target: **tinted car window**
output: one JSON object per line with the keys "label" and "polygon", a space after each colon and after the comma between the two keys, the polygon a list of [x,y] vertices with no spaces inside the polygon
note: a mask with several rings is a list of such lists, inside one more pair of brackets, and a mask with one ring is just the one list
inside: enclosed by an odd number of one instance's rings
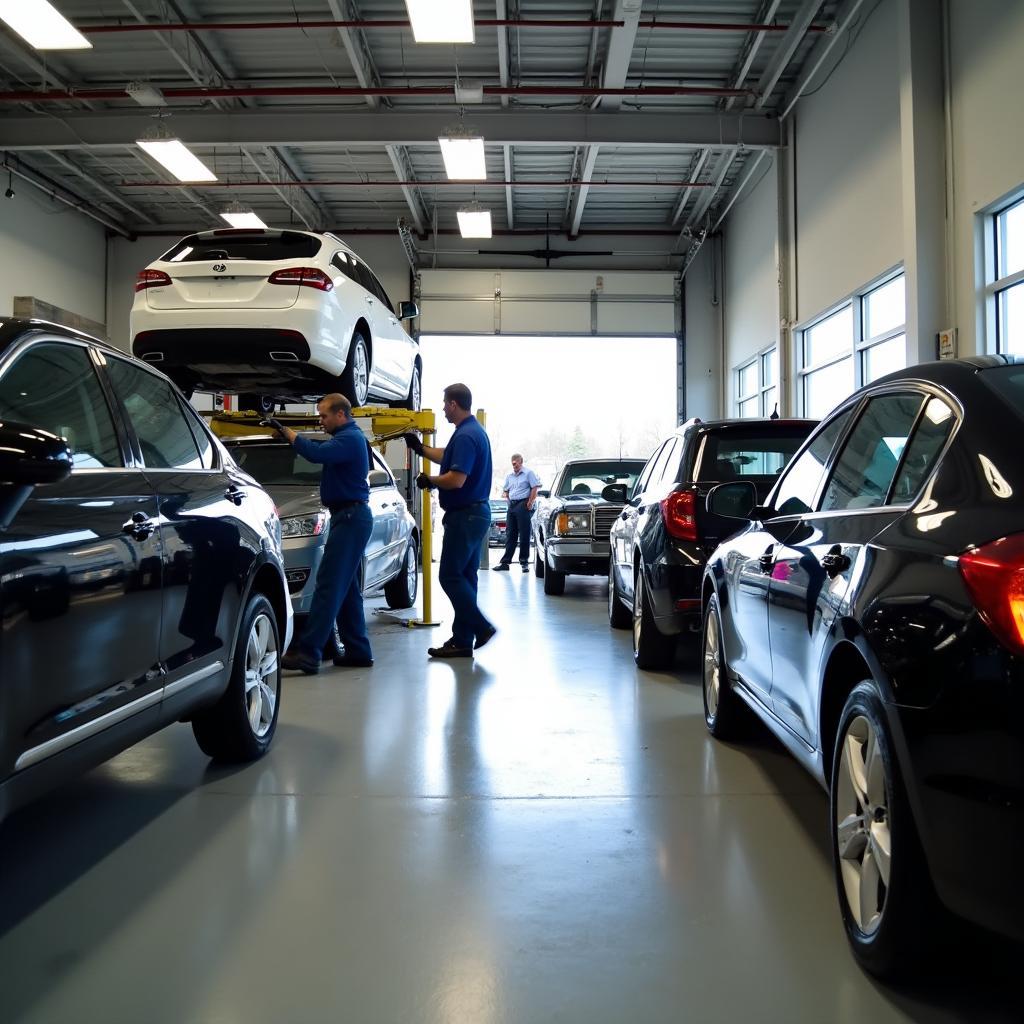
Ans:
{"label": "tinted car window", "polygon": [[922,398],[917,394],[882,395],[869,401],[866,408],[853,429],[837,461],[822,503],[822,511],[876,507],[884,504],[912,428],[921,408]]}
{"label": "tinted car window", "polygon": [[348,277],[358,283],[362,284],[357,273],[353,260],[344,252],[338,252],[332,259],[332,264]]}
{"label": "tinted car window", "polygon": [[903,463],[893,487],[892,502],[897,503],[908,502],[913,499],[931,470],[956,422],[956,418],[952,410],[944,401],[934,397],[929,399],[912,437],[906,447]]}
{"label": "tinted car window", "polygon": [[1018,416],[1024,407],[1024,362],[1007,365],[987,368],[979,372],[978,379],[1006,400]]}
{"label": "tinted car window", "polygon": [[278,234],[221,233],[206,236],[192,235],[183,239],[161,257],[162,261],[183,263],[223,259],[273,261],[309,258],[315,256],[323,244],[317,237],[286,231]]}
{"label": "tinted car window", "polygon": [[593,462],[583,463],[567,468],[559,485],[558,496],[595,494],[599,495],[605,486],[615,483],[625,484],[628,492],[635,482],[642,468],[640,463],[626,464],[615,462]]}
{"label": "tinted car window", "polygon": [[192,429],[193,436],[200,453],[200,458],[203,468],[215,468],[217,464],[214,447],[207,432],[198,416],[188,404],[183,406],[189,425]]}
{"label": "tinted car window", "polygon": [[237,464],[264,486],[308,485],[312,487],[319,486],[321,478],[321,467],[306,460],[289,445],[231,445],[230,450]]}
{"label": "tinted car window", "polygon": [[649,487],[657,486],[667,480],[674,480],[678,464],[678,458],[681,442],[678,437],[672,437],[666,444],[655,465],[652,470],[648,483]]}
{"label": "tinted car window", "polygon": [[654,468],[660,456],[672,439],[671,438],[655,450],[655,451],[645,465],[632,490],[626,492],[632,497],[642,493],[646,488]]}
{"label": "tinted car window", "polygon": [[697,480],[725,482],[749,476],[772,476],[780,473],[803,443],[809,432],[808,426],[794,428],[784,427],[771,428],[769,437],[763,427],[759,432],[732,429],[727,431],[709,432],[704,443],[697,475]]}
{"label": "tinted car window", "polygon": [[780,515],[800,514],[811,510],[831,452],[850,418],[853,410],[847,410],[827,423],[816,436],[807,449],[789,465],[779,483],[777,492],[773,500],[774,507]]}
{"label": "tinted car window", "polygon": [[90,356],[83,346],[69,344],[45,343],[34,346],[17,360],[0,381],[0,417],[42,428],[65,438],[72,449],[74,466],[84,468],[121,467],[124,463],[113,419]]}
{"label": "tinted car window", "polygon": [[126,411],[138,438],[146,467],[157,469],[175,468],[186,469],[202,469],[203,463],[195,439],[172,386],[166,381],[121,359],[108,359],[108,370],[115,389]]}

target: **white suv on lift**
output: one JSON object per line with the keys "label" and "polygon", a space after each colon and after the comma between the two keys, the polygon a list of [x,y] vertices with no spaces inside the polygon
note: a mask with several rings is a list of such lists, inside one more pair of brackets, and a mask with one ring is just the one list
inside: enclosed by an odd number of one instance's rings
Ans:
{"label": "white suv on lift", "polygon": [[415,303],[403,301],[397,313],[376,276],[343,241],[331,234],[269,229],[223,229],[190,234],[138,274],[130,323],[133,354],[163,371],[185,391],[220,391],[240,394],[242,407],[268,411],[276,401],[314,401],[328,392],[341,391],[357,407],[374,400],[419,409],[422,365],[417,342],[405,331],[400,321],[419,315]]}

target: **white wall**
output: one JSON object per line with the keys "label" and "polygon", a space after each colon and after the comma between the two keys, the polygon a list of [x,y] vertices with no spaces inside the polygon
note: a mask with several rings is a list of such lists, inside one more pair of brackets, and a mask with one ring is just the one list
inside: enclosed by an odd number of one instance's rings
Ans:
{"label": "white wall", "polygon": [[4,253],[0,277],[0,314],[11,315],[13,296],[31,296],[100,323],[106,322],[104,278],[106,259],[105,227],[16,178],[12,181],[15,195],[12,199],[0,198],[0,252]]}
{"label": "white wall", "polygon": [[722,292],[719,240],[712,237],[703,245],[689,268],[684,281],[684,349],[686,364],[686,417],[715,418],[723,413],[721,384],[723,375]]}

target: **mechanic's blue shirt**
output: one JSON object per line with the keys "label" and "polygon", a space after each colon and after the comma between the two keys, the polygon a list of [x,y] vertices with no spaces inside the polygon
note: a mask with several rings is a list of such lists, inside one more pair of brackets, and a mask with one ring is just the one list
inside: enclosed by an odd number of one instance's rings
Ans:
{"label": "mechanic's blue shirt", "polygon": [[322,503],[328,507],[345,501],[368,501],[369,493],[367,478],[369,470],[369,451],[365,436],[355,421],[350,421],[336,431],[329,440],[319,441],[298,434],[294,442],[294,448],[309,461],[323,465],[320,490]]}
{"label": "mechanic's blue shirt", "polygon": [[438,489],[440,507],[446,510],[460,509],[488,499],[492,483],[492,464],[490,444],[486,432],[474,416],[470,415],[459,424],[445,449],[440,468],[442,474],[450,470],[466,474],[466,480],[461,488],[450,490]]}

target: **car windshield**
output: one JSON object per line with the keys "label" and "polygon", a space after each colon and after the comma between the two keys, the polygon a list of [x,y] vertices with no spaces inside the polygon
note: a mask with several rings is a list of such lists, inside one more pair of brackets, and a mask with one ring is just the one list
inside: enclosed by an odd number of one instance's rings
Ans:
{"label": "car windshield", "polygon": [[627,494],[631,490],[645,463],[639,460],[631,461],[609,461],[578,463],[566,468],[564,472],[557,491],[558,496],[601,494],[603,488],[611,484],[626,484]]}
{"label": "car windshield", "polygon": [[697,474],[697,480],[719,482],[755,476],[776,476],[785,467],[813,428],[814,424],[809,422],[805,424],[788,424],[758,431],[748,429],[714,432],[710,430],[706,437]]}
{"label": "car windshield", "polygon": [[244,445],[229,445],[229,449],[236,462],[261,484],[265,486],[318,486],[321,478],[321,468],[301,456],[289,445]]}
{"label": "car windshield", "polygon": [[321,249],[322,243],[317,237],[296,232],[285,231],[268,233],[225,233],[194,235],[186,237],[160,258],[164,261],[177,263],[216,260],[243,260],[276,261],[311,258]]}

